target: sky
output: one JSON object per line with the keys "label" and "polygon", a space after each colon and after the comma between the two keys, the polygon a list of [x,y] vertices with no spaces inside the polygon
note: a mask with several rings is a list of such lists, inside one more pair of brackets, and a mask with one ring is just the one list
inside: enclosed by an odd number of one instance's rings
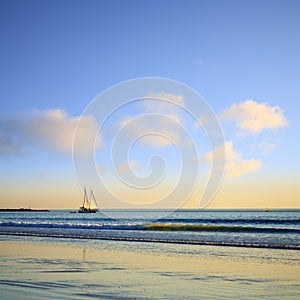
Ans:
{"label": "sky", "polygon": [[[257,0],[141,1],[91,1],[32,1],[0,0],[0,179],[0,207],[76,208],[82,203],[82,186],[93,187],[100,208],[119,207],[134,207],[138,204],[159,206],[166,195],[170,195],[171,207],[198,208],[210,178],[220,177],[214,187],[214,196],[207,203],[209,208],[300,208],[299,159],[300,35],[300,1]],[[115,109],[109,114],[111,108],[125,98],[126,92],[111,100],[100,95],[105,91],[116,91],[119,83],[145,77],[164,78],[178,83],[178,89],[158,84],[128,92],[138,95],[138,99]],[[210,112],[215,116],[223,134],[223,145],[213,144],[209,128],[215,119],[206,119]],[[101,112],[107,112],[104,124],[99,123]],[[74,134],[77,147],[72,158],[72,149]],[[222,164],[222,154],[226,156],[226,165]],[[190,92],[200,94],[193,100]],[[119,202],[114,202],[114,197],[118,197]]]}

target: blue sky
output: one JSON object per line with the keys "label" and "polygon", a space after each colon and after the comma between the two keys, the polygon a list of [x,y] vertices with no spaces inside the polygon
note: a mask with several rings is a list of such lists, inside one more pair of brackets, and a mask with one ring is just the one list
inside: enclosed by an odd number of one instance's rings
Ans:
{"label": "blue sky", "polygon": [[[288,179],[292,182],[293,200],[286,206],[295,206],[299,197],[299,142],[300,52],[300,1],[229,1],[22,1],[12,1],[0,2],[0,66],[1,132],[7,130],[7,120],[20,119],[20,113],[28,122],[35,110],[41,112],[39,118],[45,119],[44,111],[55,110],[64,111],[69,119],[79,117],[87,104],[103,90],[122,81],[140,77],[164,77],[184,83],[200,93],[219,116],[234,103],[239,104],[251,99],[257,104],[267,103],[269,109],[278,105],[282,110],[286,124],[275,128],[266,128],[257,134],[238,136],[235,120],[221,121],[226,141],[231,141],[234,151],[241,153],[244,159],[260,161],[261,165],[258,170],[235,180],[242,186],[241,180],[252,182],[273,181],[277,184],[283,177],[282,192]],[[60,207],[61,203],[47,200],[40,205],[38,201],[45,192],[59,198],[69,197],[67,207],[76,206],[81,196],[75,183],[70,153],[56,150],[58,143],[43,141],[43,145],[36,141],[33,133],[28,140],[30,125],[25,138],[19,131],[19,137],[25,145],[26,155],[21,154],[9,155],[1,153],[1,182],[0,207],[9,205],[7,198],[13,199],[14,206],[25,206],[29,201],[34,206]],[[136,109],[129,107],[122,117],[134,116]],[[263,144],[268,144],[273,151],[262,151]],[[272,191],[266,205],[272,206]],[[277,201],[275,206],[285,206],[284,202]],[[238,206],[238,204],[228,202],[228,206]],[[248,194],[241,189],[239,196]],[[22,191],[27,201],[22,202]],[[222,201],[218,200],[218,205],[222,207]],[[58,184],[62,187],[53,191]],[[230,191],[224,197],[230,198]],[[59,144],[60,150],[66,146]]]}

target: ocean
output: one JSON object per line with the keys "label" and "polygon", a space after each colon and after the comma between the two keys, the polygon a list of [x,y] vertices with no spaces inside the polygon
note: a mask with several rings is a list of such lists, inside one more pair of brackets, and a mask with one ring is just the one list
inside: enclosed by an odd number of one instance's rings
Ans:
{"label": "ocean", "polygon": [[[47,212],[0,212],[0,239],[6,239],[13,236],[25,239],[36,238],[52,238],[71,241],[82,240],[86,242],[98,240],[108,240],[112,241],[175,244],[205,245],[216,246],[286,249],[300,250],[300,210],[271,210],[267,212],[260,210],[210,210],[178,210],[174,212],[162,211],[133,211],[119,210],[98,212],[94,214],[84,214],[72,213],[66,210],[55,210]],[[163,217],[157,220],[156,216]]]}

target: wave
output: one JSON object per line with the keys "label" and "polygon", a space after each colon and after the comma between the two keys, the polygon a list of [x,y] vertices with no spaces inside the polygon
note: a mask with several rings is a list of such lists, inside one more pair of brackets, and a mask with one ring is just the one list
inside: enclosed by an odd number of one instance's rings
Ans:
{"label": "wave", "polygon": [[[270,225],[300,225],[300,218],[269,218],[263,217],[265,218],[163,218],[153,223],[174,223],[205,224],[239,224]],[[92,220],[94,223],[113,222],[117,221],[121,223],[133,222],[138,223],[143,223],[147,222],[147,218],[141,218],[135,216],[131,218],[120,218],[116,219],[107,217],[94,217],[94,215]],[[67,217],[57,217],[53,218],[43,217],[34,217],[30,216],[29,220],[32,222],[50,222],[54,221],[59,222],[65,222],[77,220],[75,221],[80,222],[86,222],[88,218],[82,218],[78,217],[74,218],[73,216]],[[6,216],[6,220],[15,220],[15,215],[10,216],[12,217]]]}
{"label": "wave", "polygon": [[188,223],[198,223],[219,224],[257,224],[284,225],[299,225],[300,223],[300,218],[282,219],[259,218],[255,218],[250,219],[246,218],[233,218],[229,219],[223,218],[218,218],[214,219],[210,218],[193,219],[173,218],[165,218],[160,220],[161,222],[180,223],[186,223],[188,220]]}
{"label": "wave", "polygon": [[300,245],[288,244],[283,244],[275,243],[277,244],[265,243],[257,243],[235,242],[213,241],[185,240],[181,239],[166,239],[143,237],[131,237],[109,236],[99,236],[101,235],[94,236],[90,236],[74,234],[43,233],[31,232],[0,232],[0,235],[28,236],[39,237],[59,238],[78,239],[106,240],[115,241],[133,242],[156,243],[181,244],[194,245],[216,246],[231,247],[237,247],[258,248],[281,249],[300,250]]}
{"label": "wave", "polygon": [[215,225],[209,225],[187,224],[145,224],[146,230],[157,231],[183,231],[204,232],[202,231],[211,232],[237,232],[260,233],[300,233],[300,230],[296,229],[280,228],[258,227],[242,226],[237,226]]}
{"label": "wave", "polygon": [[99,224],[65,223],[32,222],[0,222],[0,227],[17,227],[50,228],[80,229],[110,230],[128,230],[151,231],[165,231],[198,232],[228,232],[251,233],[279,233],[300,234],[300,229],[288,228],[279,228],[263,227],[245,226],[235,225],[231,226],[225,225],[218,225],[196,224],[170,224],[160,223],[138,224]]}
{"label": "wave", "polygon": [[109,230],[142,230],[146,228],[143,225],[129,224],[124,225],[120,224],[97,224],[67,223],[58,223],[38,222],[0,222],[0,226],[7,227],[24,227],[45,228],[55,228],[76,229],[88,229]]}

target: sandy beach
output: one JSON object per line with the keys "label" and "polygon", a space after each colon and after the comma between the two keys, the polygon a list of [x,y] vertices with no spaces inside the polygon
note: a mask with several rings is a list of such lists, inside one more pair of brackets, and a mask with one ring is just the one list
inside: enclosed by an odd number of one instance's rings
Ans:
{"label": "sandy beach", "polygon": [[[129,247],[124,248],[119,244],[115,248],[116,242],[100,241],[93,245],[76,242],[71,244],[51,242],[41,242],[8,241],[2,240],[0,244],[1,277],[0,281],[1,299],[155,299],[299,299],[300,293],[300,280],[299,251],[285,251],[287,259],[282,261],[275,258],[279,250],[248,249],[245,258],[237,253],[247,250],[235,249],[222,249],[222,247],[192,246],[182,246],[182,254],[166,252],[167,244],[160,249],[160,245],[151,246],[151,251],[147,251],[148,246],[139,244],[139,251],[136,244],[131,242]],[[261,251],[259,256],[266,258],[257,260],[257,251]],[[193,253],[186,254],[185,250],[191,251],[192,248]]]}

